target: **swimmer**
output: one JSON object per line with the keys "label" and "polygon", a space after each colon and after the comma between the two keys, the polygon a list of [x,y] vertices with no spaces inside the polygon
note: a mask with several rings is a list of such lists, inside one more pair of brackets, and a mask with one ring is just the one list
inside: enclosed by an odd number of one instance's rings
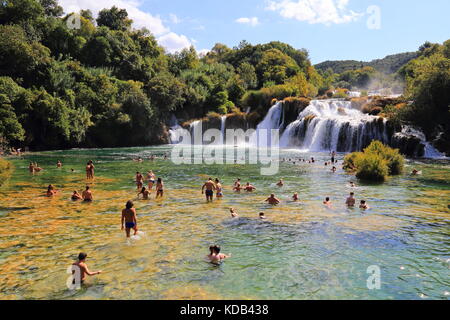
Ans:
{"label": "swimmer", "polygon": [[278,183],[276,185],[279,187],[283,187],[284,186],[284,182],[283,179],[280,179]]}
{"label": "swimmer", "polygon": [[223,260],[231,257],[231,253],[230,255],[221,254],[220,252],[221,250],[220,246],[214,245],[215,246],[210,246],[210,254],[207,256],[211,263],[218,264],[223,261]]}
{"label": "swimmer", "polygon": [[[216,186],[212,180],[212,178],[209,178],[207,182],[206,181],[202,187],[202,194],[206,194],[206,198],[207,202],[212,201],[213,201],[214,191],[216,190]],[[206,188],[206,193],[205,191]]]}
{"label": "swimmer", "polygon": [[221,184],[219,179],[217,177],[215,180],[216,193],[216,197],[218,198],[222,198],[223,196],[223,188]]}
{"label": "swimmer", "polygon": [[336,153],[337,152],[333,151],[330,153],[331,157],[331,162],[334,163],[335,163],[335,159]]}
{"label": "swimmer", "polygon": [[76,284],[77,282],[76,280],[81,284],[84,284],[85,278],[86,280],[86,275],[91,276],[100,274],[103,272],[101,271],[102,270],[93,272],[89,271],[88,267],[86,263],[87,254],[85,253],[79,253],[78,258],[78,260],[74,263],[71,265],[78,267],[80,271],[79,275],[81,279],[77,279],[75,279],[76,274],[75,270],[72,270],[73,278],[74,276],[72,284]]}
{"label": "swimmer", "polygon": [[333,168],[331,170],[334,174],[337,170],[337,169],[334,165]]}
{"label": "swimmer", "polygon": [[411,173],[411,175],[421,175],[422,173],[422,172],[415,169],[413,169]]}
{"label": "swimmer", "polygon": [[332,204],[329,197],[326,197],[325,201],[322,203],[325,205],[329,208],[333,207],[332,206]]}
{"label": "swimmer", "polygon": [[314,157],[311,157],[311,163],[315,163],[315,161]]}
{"label": "swimmer", "polygon": [[143,200],[149,200],[149,196],[150,192],[145,188],[147,187],[142,187],[141,191],[139,192],[137,196],[138,196],[138,200],[139,198],[139,197],[142,193],[143,197]]}
{"label": "swimmer", "polygon": [[72,168],[70,169],[73,174],[74,170],[74,169]]}
{"label": "swimmer", "polygon": [[236,218],[239,217],[239,216],[235,210],[234,208],[230,208],[229,211],[230,209],[230,213],[232,218]]}
{"label": "swimmer", "polygon": [[259,219],[264,220],[266,220],[267,219],[264,213],[265,212],[260,212],[259,215]]}
{"label": "swimmer", "polygon": [[271,194],[270,197],[265,200],[265,202],[267,202],[272,205],[278,205],[280,202],[280,200],[276,198],[274,194]]}
{"label": "swimmer", "polygon": [[293,197],[292,198],[294,202],[300,201],[299,200],[299,198],[298,193],[294,193]]}
{"label": "swimmer", "polygon": [[156,189],[156,198],[161,197],[163,197],[164,191],[164,182],[163,184],[162,178],[158,178],[157,180]]}
{"label": "swimmer", "polygon": [[126,203],[126,208],[122,210],[121,224],[121,228],[123,231],[125,227],[125,229],[127,238],[130,238],[130,231],[131,229],[135,230],[134,235],[136,235],[138,231],[137,227],[137,223],[136,210],[135,210],[133,202],[131,200]]}
{"label": "swimmer", "polygon": [[371,209],[370,208],[367,204],[365,200],[361,200],[359,208],[365,210]]}
{"label": "swimmer", "polygon": [[247,183],[244,189],[244,190],[248,192],[252,192],[256,190],[256,187],[255,187],[249,183]]}
{"label": "swimmer", "polygon": [[33,167],[34,165],[34,172],[40,172],[44,169],[40,167],[39,167],[37,163],[34,163]]}
{"label": "swimmer", "polygon": [[75,190],[72,195],[71,198],[71,199],[75,201],[77,200],[81,200],[82,198],[82,196],[78,193],[79,192]]}
{"label": "swimmer", "polygon": [[233,187],[240,186],[241,184],[241,180],[239,177],[234,183]]}
{"label": "swimmer", "polygon": [[56,195],[57,191],[55,189],[53,185],[49,185],[46,193],[47,197],[53,197],[51,196]]}
{"label": "swimmer", "polygon": [[325,162],[325,166],[328,166],[328,162]]}
{"label": "swimmer", "polygon": [[349,197],[346,200],[346,205],[349,207],[354,207],[356,202],[355,197],[354,199],[354,194],[355,193],[351,192]]}
{"label": "swimmer", "polygon": [[58,169],[59,168],[62,168],[62,162],[59,160],[58,160],[56,165]]}
{"label": "swimmer", "polygon": [[356,186],[354,182],[352,180],[350,183],[350,187],[352,188],[356,188]]}
{"label": "swimmer", "polygon": [[136,172],[136,178],[135,176],[136,181],[137,189],[142,189],[143,185],[143,179],[144,179],[141,173],[140,172]]}
{"label": "swimmer", "polygon": [[35,168],[33,163],[31,162],[30,162],[29,166],[28,169],[29,167],[29,172],[32,173],[36,172],[35,171]]}
{"label": "swimmer", "polygon": [[94,201],[93,200],[93,198],[92,191],[91,191],[89,186],[86,186],[86,188],[82,193],[82,195],[83,201],[88,202]]}
{"label": "swimmer", "polygon": [[237,179],[234,184],[234,186],[233,190],[237,192],[240,192],[242,188],[241,183],[241,179]]}

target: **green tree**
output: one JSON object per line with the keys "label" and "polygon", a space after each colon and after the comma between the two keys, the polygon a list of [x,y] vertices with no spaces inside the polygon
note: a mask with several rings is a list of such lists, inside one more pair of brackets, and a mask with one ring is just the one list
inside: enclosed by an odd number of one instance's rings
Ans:
{"label": "green tree", "polygon": [[128,12],[124,9],[120,9],[114,6],[110,9],[104,9],[100,11],[97,18],[97,22],[98,26],[105,26],[112,30],[116,30],[125,31],[131,28],[132,20],[128,18]]}

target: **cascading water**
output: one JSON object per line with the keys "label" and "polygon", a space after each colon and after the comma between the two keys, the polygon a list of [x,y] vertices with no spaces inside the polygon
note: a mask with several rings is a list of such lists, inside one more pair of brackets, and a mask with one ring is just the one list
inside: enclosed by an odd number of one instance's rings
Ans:
{"label": "cascading water", "polygon": [[256,131],[250,138],[250,145],[264,147],[270,147],[271,143],[271,129],[281,129],[284,124],[284,117],[283,102],[279,102],[271,107],[263,121],[257,126]]}
{"label": "cascading water", "polygon": [[351,108],[351,101],[331,100],[313,100],[307,108],[299,115],[298,119],[288,126],[282,136],[280,142],[280,147],[295,147],[303,150],[316,152],[325,151],[350,152],[360,150],[367,146],[373,140],[379,140],[385,143],[389,143],[386,126],[386,121],[381,118],[364,114],[358,110]]}
{"label": "cascading water", "polygon": [[222,144],[225,145],[226,143],[225,131],[226,127],[226,121],[227,117],[226,116],[222,116],[221,119],[221,130],[222,140]]}
{"label": "cascading water", "polygon": [[189,143],[189,141],[184,141],[183,137],[187,135],[185,134],[189,132],[188,131],[180,126],[178,122],[178,120],[173,113],[170,121],[169,138],[170,144]]}

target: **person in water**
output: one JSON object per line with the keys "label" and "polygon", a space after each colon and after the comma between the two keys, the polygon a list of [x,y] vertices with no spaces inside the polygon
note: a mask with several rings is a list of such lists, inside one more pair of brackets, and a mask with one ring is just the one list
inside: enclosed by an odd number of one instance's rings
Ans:
{"label": "person in water", "polygon": [[92,191],[91,191],[89,186],[86,186],[86,188],[82,193],[82,195],[83,201],[88,202],[89,202],[93,201],[93,196]]}
{"label": "person in water", "polygon": [[350,183],[350,187],[352,188],[356,188],[356,186],[354,182],[352,180]]}
{"label": "person in water", "polygon": [[79,275],[80,279],[75,279],[76,275],[76,274],[75,270],[72,270],[73,278],[74,276],[72,284],[76,284],[78,280],[78,283],[83,284],[84,284],[86,277],[86,275],[91,276],[97,275],[102,273],[102,271],[101,270],[93,272],[90,271],[86,263],[87,255],[86,253],[79,253],[77,261],[72,264],[74,266],[78,267],[80,271]]}
{"label": "person in water", "polygon": [[338,170],[337,169],[335,166],[333,166],[331,171],[334,173]]}
{"label": "person in water", "polygon": [[138,230],[137,226],[137,222],[136,211],[133,203],[130,199],[126,204],[126,208],[122,210],[121,224],[121,228],[122,230],[125,228],[127,238],[130,238],[130,232],[132,228],[134,231],[134,235],[136,235]]}
{"label": "person in water", "polygon": [[229,211],[230,209],[230,214],[232,218],[235,218],[239,217],[239,216],[235,210],[234,208],[230,208]]}
{"label": "person in water", "polygon": [[155,183],[156,177],[152,170],[151,170],[147,172],[148,189],[151,191],[153,187],[153,186]]}
{"label": "person in water", "polygon": [[57,166],[56,164],[57,168],[62,168],[62,163],[59,159],[57,162]]}
{"label": "person in water", "polygon": [[331,153],[331,161],[334,165],[335,162],[335,159],[336,153],[337,152],[333,151]]}
{"label": "person in water", "polygon": [[332,206],[332,204],[329,197],[326,197],[325,201],[322,203],[325,205],[329,208],[333,207]]}
{"label": "person in water", "polygon": [[94,166],[92,160],[90,160],[87,162],[86,169],[86,176],[88,180],[93,179],[94,177]]}
{"label": "person in water", "polygon": [[39,167],[37,163],[34,163],[33,168],[34,166],[34,172],[40,172],[44,169],[40,167]]}
{"label": "person in water", "polygon": [[278,183],[276,185],[279,187],[283,187],[284,186],[284,182],[283,179],[280,179]]}
{"label": "person in water", "polygon": [[256,190],[256,186],[255,188],[252,184],[248,183],[247,183],[244,189],[244,190],[248,192],[252,192]]}
{"label": "person in water", "polygon": [[83,199],[82,195],[77,192],[79,191],[75,190],[72,195],[71,197],[72,201],[73,199],[74,201]]}
{"label": "person in water", "polygon": [[260,212],[259,215],[259,219],[264,220],[266,220],[267,219],[264,212]]}
{"label": "person in water", "polygon": [[164,193],[164,184],[162,178],[158,178],[157,180],[156,187],[156,198],[163,197]]}
{"label": "person in water", "polygon": [[370,209],[365,200],[361,200],[359,208],[365,210],[366,210]]}
{"label": "person in water", "polygon": [[[209,178],[208,181],[206,181],[202,187],[202,194],[205,194],[207,202],[211,201],[211,202],[213,201],[214,191],[216,190],[216,186],[215,184],[212,180],[212,178]],[[206,188],[206,193],[205,191]]]}
{"label": "person in water", "polygon": [[136,177],[135,177],[137,188],[138,190],[142,189],[143,185],[143,180],[144,180],[143,176],[140,172],[136,172]]}
{"label": "person in water", "polygon": [[354,207],[356,203],[356,199],[354,198],[354,194],[355,193],[351,192],[349,197],[346,200],[346,205],[349,207]]}
{"label": "person in water", "polygon": [[293,197],[292,198],[294,202],[300,201],[299,200],[299,198],[298,193],[294,193]]}
{"label": "person in water", "polygon": [[222,184],[221,184],[219,179],[217,177],[215,180],[216,196],[218,199],[223,198],[223,189]]}
{"label": "person in water", "polygon": [[46,193],[47,197],[51,197],[55,195],[56,195],[57,191],[55,189],[53,185],[49,185]]}
{"label": "person in water", "polygon": [[139,198],[139,197],[142,193],[143,197],[143,200],[149,200],[149,198],[150,192],[145,188],[147,187],[142,187],[141,191],[139,192],[137,196],[138,196],[138,200]]}
{"label": "person in water", "polygon": [[207,256],[211,263],[218,264],[224,260],[231,257],[231,253],[230,255],[221,254],[220,252],[221,250],[220,246],[214,245],[215,246],[210,246],[210,254]]}
{"label": "person in water", "polygon": [[34,174],[35,170],[35,168],[33,162],[30,162],[29,166],[28,169],[29,167],[29,172]]}
{"label": "person in water", "polygon": [[265,202],[267,202],[272,205],[278,205],[280,202],[280,200],[276,198],[274,194],[271,194],[270,197],[265,200]]}
{"label": "person in water", "polygon": [[235,181],[234,185],[233,190],[237,192],[240,192],[242,189],[241,183],[241,179],[239,178]]}

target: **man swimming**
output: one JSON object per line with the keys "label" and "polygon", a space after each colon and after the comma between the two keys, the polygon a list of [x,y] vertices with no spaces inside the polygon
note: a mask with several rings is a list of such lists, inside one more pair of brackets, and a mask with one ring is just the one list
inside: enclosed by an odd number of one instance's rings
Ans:
{"label": "man swimming", "polygon": [[325,205],[329,208],[333,207],[332,206],[332,204],[329,197],[326,197],[325,201],[322,203]]}
{"label": "man swimming", "polygon": [[264,220],[266,220],[267,219],[264,212],[260,212],[259,215],[259,219]]}
{"label": "man swimming", "polygon": [[72,195],[71,198],[72,200],[77,201],[75,200],[80,200],[82,199],[82,195],[79,194],[77,190],[75,190]]}
{"label": "man swimming", "polygon": [[141,191],[139,192],[137,196],[138,196],[138,200],[139,198],[139,197],[142,193],[143,197],[143,200],[149,200],[149,196],[150,192],[145,188],[147,187],[142,187]]}
{"label": "man swimming", "polygon": [[55,195],[56,195],[57,191],[55,189],[53,185],[49,185],[46,193],[47,197],[51,197]]}
{"label": "man swimming", "polygon": [[334,174],[337,170],[337,169],[334,165],[331,170]]}
{"label": "man swimming", "polygon": [[223,196],[223,189],[222,184],[221,184],[219,179],[217,177],[215,180],[216,193],[216,197],[218,198],[222,198]]}
{"label": "man swimming", "polygon": [[256,190],[256,186],[255,188],[252,184],[248,183],[247,183],[244,189],[244,190],[248,192],[252,192]]}
{"label": "man swimming", "polygon": [[300,201],[299,200],[299,198],[298,193],[294,193],[293,197],[292,198],[294,202]]}
{"label": "man swimming", "polygon": [[56,164],[57,168],[62,168],[62,163],[59,159],[57,162],[57,166]]}
{"label": "man swimming", "polygon": [[[207,202],[212,201],[213,201],[214,191],[216,190],[216,186],[212,180],[212,178],[209,178],[207,182],[206,181],[202,187],[202,194],[205,194]],[[205,191],[206,188],[206,193]]]}
{"label": "man swimming", "polygon": [[231,253],[230,255],[221,254],[220,252],[221,250],[220,246],[214,245],[215,246],[210,246],[210,254],[207,256],[211,263],[216,264],[220,264],[223,260],[231,257]]}
{"label": "man swimming", "polygon": [[236,218],[239,217],[239,216],[235,210],[234,208],[230,208],[229,211],[230,209],[230,213],[232,218]]}
{"label": "man swimming", "polygon": [[81,278],[77,279],[75,278],[77,275],[75,271],[76,270],[72,270],[73,278],[72,284],[76,284],[78,279],[78,283],[83,284],[86,278],[86,275],[91,276],[101,274],[102,272],[101,270],[93,272],[89,271],[88,267],[86,263],[87,254],[85,253],[79,253],[78,258],[78,260],[71,265],[78,267],[80,271],[79,276]]}
{"label": "man swimming", "polygon": [[91,191],[89,186],[86,186],[86,188],[82,193],[82,195],[83,201],[88,202],[89,202],[93,201],[93,196],[92,191]]}
{"label": "man swimming", "polygon": [[134,228],[134,235],[136,235],[138,230],[137,227],[137,223],[136,210],[135,210],[133,202],[131,200],[126,203],[126,208],[122,210],[121,224],[121,228],[122,230],[125,228],[127,238],[130,238],[130,230]]}
{"label": "man swimming", "polygon": [[278,205],[280,202],[280,200],[276,198],[274,194],[271,194],[270,197],[265,200],[265,202],[267,202],[272,205]]}
{"label": "man swimming", "polygon": [[283,187],[284,186],[284,182],[283,179],[280,179],[278,183],[276,185],[279,187]]}
{"label": "man swimming", "polygon": [[356,202],[356,199],[354,198],[354,194],[355,193],[351,192],[349,197],[346,200],[346,205],[349,207],[354,207]]}

